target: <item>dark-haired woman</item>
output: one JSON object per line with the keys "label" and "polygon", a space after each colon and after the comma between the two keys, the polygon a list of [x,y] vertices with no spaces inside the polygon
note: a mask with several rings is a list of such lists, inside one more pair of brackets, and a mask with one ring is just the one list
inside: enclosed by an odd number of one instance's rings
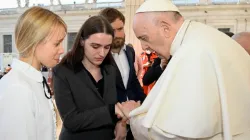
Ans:
{"label": "dark-haired woman", "polygon": [[78,33],[72,49],[62,60],[58,66],[53,69],[54,90],[56,103],[63,122],[63,125],[59,140],[112,140],[114,135],[114,129],[116,122],[116,117],[115,113],[119,111],[115,105],[117,102],[117,97],[115,83],[115,68],[111,65],[112,57],[110,53],[110,48],[114,35],[111,25],[101,16],[95,16],[88,19],[83,25]]}

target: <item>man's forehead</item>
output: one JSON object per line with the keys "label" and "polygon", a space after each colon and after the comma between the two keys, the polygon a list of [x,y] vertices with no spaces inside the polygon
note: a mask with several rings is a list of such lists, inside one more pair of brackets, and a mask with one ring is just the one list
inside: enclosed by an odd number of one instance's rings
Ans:
{"label": "man's forehead", "polygon": [[141,39],[142,38],[148,38],[148,31],[149,31],[147,27],[148,26],[142,25],[140,26],[139,24],[138,26],[134,26],[134,30],[137,37],[137,38]]}
{"label": "man's forehead", "polygon": [[136,13],[134,17],[134,19],[143,19],[148,16],[150,16],[148,15],[152,13],[150,12],[146,13]]}
{"label": "man's forehead", "polygon": [[148,19],[144,16],[146,15],[139,13],[141,14],[136,14],[134,17],[133,22],[133,26],[145,27],[145,23],[146,24]]}
{"label": "man's forehead", "polygon": [[144,24],[139,23],[141,22],[134,22],[133,27],[134,30],[137,31],[141,32],[145,32],[145,31],[147,28],[146,23]]}
{"label": "man's forehead", "polygon": [[121,21],[123,20],[117,19],[115,21],[111,23],[112,27],[116,29],[119,28],[123,27],[124,25],[125,24]]}
{"label": "man's forehead", "polygon": [[138,16],[135,16],[134,20],[133,21],[133,27],[136,28],[140,28],[142,30],[148,30],[146,29],[151,28],[152,24],[152,18],[145,16],[147,15],[142,14],[138,14]]}
{"label": "man's forehead", "polygon": [[139,13],[135,14],[134,18],[134,22],[139,22],[141,25],[143,22],[143,26],[145,23],[151,24],[155,21],[153,20],[160,19],[162,17],[162,13],[164,12],[148,12],[146,13]]}

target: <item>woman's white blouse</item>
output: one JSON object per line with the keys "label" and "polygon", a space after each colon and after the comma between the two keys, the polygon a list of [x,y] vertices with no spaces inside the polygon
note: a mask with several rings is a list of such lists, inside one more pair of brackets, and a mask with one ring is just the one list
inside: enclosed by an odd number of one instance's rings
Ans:
{"label": "woman's white blouse", "polygon": [[47,99],[44,94],[43,81],[42,73],[34,68],[30,65],[17,59],[14,59],[12,65],[12,70],[0,80],[0,140],[56,140],[56,120],[54,111],[54,107],[51,99]]}

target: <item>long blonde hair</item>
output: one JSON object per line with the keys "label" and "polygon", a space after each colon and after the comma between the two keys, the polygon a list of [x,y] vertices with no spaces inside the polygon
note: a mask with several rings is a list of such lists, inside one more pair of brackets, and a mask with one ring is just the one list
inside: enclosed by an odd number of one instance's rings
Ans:
{"label": "long blonde hair", "polygon": [[33,54],[35,47],[40,43],[44,41],[46,41],[46,37],[51,33],[53,28],[64,27],[66,33],[67,31],[67,27],[65,23],[62,19],[61,17],[49,10],[39,7],[32,7],[24,12],[20,17],[16,25],[15,32],[15,41],[17,49],[19,53],[20,57],[27,57]]}

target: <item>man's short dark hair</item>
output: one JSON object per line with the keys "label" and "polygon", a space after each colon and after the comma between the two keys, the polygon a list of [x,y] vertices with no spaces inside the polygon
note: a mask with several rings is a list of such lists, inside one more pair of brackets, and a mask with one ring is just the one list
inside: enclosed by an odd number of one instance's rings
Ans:
{"label": "man's short dark hair", "polygon": [[106,8],[104,9],[98,14],[104,16],[110,23],[114,22],[117,18],[120,19],[125,25],[125,18],[123,14],[118,10],[114,8]]}

